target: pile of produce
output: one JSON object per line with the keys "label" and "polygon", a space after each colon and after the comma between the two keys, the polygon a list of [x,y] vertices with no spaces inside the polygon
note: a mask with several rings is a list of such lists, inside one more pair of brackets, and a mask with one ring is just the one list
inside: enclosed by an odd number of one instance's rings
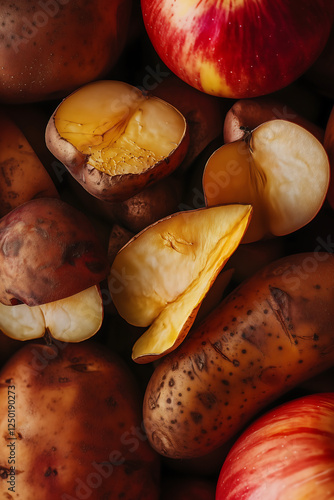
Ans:
{"label": "pile of produce", "polygon": [[43,0],[39,2],[4,0],[0,5],[0,372],[0,498],[6,500],[296,500],[334,498],[334,5],[332,0],[238,0],[227,1],[151,0]]}

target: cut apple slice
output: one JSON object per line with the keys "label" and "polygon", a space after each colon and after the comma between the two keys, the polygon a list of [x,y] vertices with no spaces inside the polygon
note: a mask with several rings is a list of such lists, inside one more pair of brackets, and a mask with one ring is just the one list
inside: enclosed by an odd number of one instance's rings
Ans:
{"label": "cut apple slice", "polygon": [[271,120],[262,124],[239,140],[224,145],[212,154],[205,167],[202,180],[206,206],[235,203],[252,204],[254,211],[251,222],[243,240],[244,243],[260,240],[265,237],[286,235],[304,226],[314,218],[322,206],[325,199],[329,183],[329,161],[325,149],[312,133],[297,124],[284,120]]}
{"label": "cut apple slice", "polygon": [[252,212],[251,205],[234,205],[205,208],[176,213],[153,224],[130,240],[117,254],[111,267],[108,279],[109,289],[115,306],[121,316],[130,324],[143,327],[150,326],[134,345],[132,356],[137,363],[145,363],[158,358],[176,348],[187,334],[195,318],[199,308],[210,287],[230,256],[234,252],[247,229]]}
{"label": "cut apple slice", "polygon": [[100,291],[99,286],[93,286],[85,290],[67,298],[37,306],[30,307],[25,304],[20,304],[13,306],[4,305],[0,303],[0,330],[9,337],[23,341],[39,338],[44,336],[47,331],[57,340],[67,342],[79,342],[87,339],[91,337],[100,329],[103,318],[103,310],[102,297]]}
{"label": "cut apple slice", "polygon": [[181,162],[186,154],[189,142],[189,135],[185,118],[174,106],[158,98],[141,92],[138,88],[123,82],[102,80],[88,84],[71,94],[61,102],[49,120],[46,130],[46,142],[49,149],[67,168],[73,177],[91,194],[100,199],[111,202],[128,199],[149,185],[169,175]]}

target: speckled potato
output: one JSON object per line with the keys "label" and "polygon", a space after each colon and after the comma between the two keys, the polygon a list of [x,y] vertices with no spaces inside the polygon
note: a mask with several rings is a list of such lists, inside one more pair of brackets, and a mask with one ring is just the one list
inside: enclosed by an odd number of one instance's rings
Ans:
{"label": "speckled potato", "polygon": [[24,135],[15,123],[4,110],[0,110],[0,194],[0,218],[18,206],[31,199],[39,197],[59,197],[58,192],[49,174],[42,164],[40,160]]}
{"label": "speckled potato", "polygon": [[[159,478],[159,458],[149,445],[143,428],[141,412],[141,397],[135,380],[127,365],[117,356],[98,344],[89,342],[72,345],[59,343],[52,346],[33,344],[27,345],[14,355],[2,369],[0,376],[0,498],[15,500],[34,500],[38,499],[59,500],[87,499],[92,500],[158,500]],[[13,461],[8,463],[9,455]]]}
{"label": "speckled potato", "polygon": [[235,289],[185,340],[176,351],[168,355],[156,368],[147,386],[143,407],[145,427],[152,446],[161,454],[173,458],[189,458],[206,454],[222,445],[235,435],[264,407],[295,386],[334,365],[334,290],[333,286],[334,270],[334,256],[330,253],[316,251],[285,257],[270,264]]}
{"label": "speckled potato", "polygon": [[0,220],[0,302],[5,305],[14,305],[18,303],[23,303],[32,306],[43,304],[68,297],[97,284],[105,278],[108,270],[107,253],[97,234],[93,225],[87,216],[64,201],[54,198],[39,198],[27,202],[13,210]]}
{"label": "speckled potato", "polygon": [[73,1],[67,0],[44,0],[37,2],[22,0],[15,2],[5,0],[0,3],[0,53],[1,65],[0,88],[0,100],[7,102],[30,102],[63,97],[81,85],[105,75],[116,63],[126,42],[132,0],[99,0],[92,2],[84,0]]}

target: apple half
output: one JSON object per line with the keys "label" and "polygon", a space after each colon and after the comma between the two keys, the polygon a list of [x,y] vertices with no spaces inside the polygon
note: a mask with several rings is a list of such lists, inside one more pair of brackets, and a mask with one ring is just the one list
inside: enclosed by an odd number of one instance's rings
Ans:
{"label": "apple half", "polygon": [[329,161],[324,147],[314,135],[299,125],[285,120],[278,119],[265,122],[250,132],[246,132],[243,138],[222,146],[213,153],[205,165],[202,182],[206,206],[235,203],[252,204],[254,212],[249,227],[243,239],[244,244],[268,237],[285,235],[293,232],[304,226],[314,218],[322,206],[327,194],[330,175]]}
{"label": "apple half", "polygon": [[45,304],[30,307],[25,304],[19,304],[11,306],[5,305],[0,303],[0,330],[11,338],[24,341],[43,337],[48,332],[57,340],[65,342],[76,342],[85,340],[93,336],[101,328],[103,317],[103,304],[99,286],[95,285],[69,297]]}
{"label": "apple half", "polygon": [[187,152],[189,141],[189,134],[186,119],[174,106],[156,97],[146,94],[136,87],[123,82],[102,80],[85,85],[64,99],[55,110],[46,127],[46,144],[53,155],[62,162],[73,177],[91,194],[97,198],[109,202],[125,201],[148,186],[172,173],[181,163]]}
{"label": "apple half", "polygon": [[0,221],[0,330],[9,337],[21,340],[40,338],[47,332],[56,339],[76,342],[89,338],[99,330],[103,319],[103,304],[100,289],[100,282],[107,277],[109,269],[107,251],[100,240],[90,219],[84,214],[67,203],[57,198],[38,198],[22,204],[4,216]]}
{"label": "apple half", "polygon": [[129,323],[136,326],[149,327],[133,346],[132,359],[139,363],[146,363],[157,359],[173,350],[183,341],[195,319],[200,306],[207,293],[228,259],[237,247],[247,229],[253,208],[249,205],[234,205],[203,208],[176,213],[153,224],[133,237],[117,254],[111,267],[108,279],[108,286],[115,306],[120,315]]}

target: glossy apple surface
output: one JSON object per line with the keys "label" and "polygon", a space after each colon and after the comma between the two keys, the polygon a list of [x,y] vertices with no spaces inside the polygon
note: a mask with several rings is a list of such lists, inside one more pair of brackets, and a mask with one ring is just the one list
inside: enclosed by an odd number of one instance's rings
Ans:
{"label": "glossy apple surface", "polygon": [[268,0],[233,0],[229,2],[206,0],[200,2],[185,0],[141,0],[144,23],[151,41],[158,54],[171,71],[192,86],[207,93],[227,97],[252,97],[273,92],[288,85],[306,71],[321,53],[328,39],[334,14],[332,0],[282,0],[275,2]]}
{"label": "glossy apple surface", "polygon": [[324,393],[311,395],[284,403],[265,414],[248,427],[232,447],[222,467],[217,485],[216,500],[302,500],[311,499],[332,500],[334,496],[334,393]]}

